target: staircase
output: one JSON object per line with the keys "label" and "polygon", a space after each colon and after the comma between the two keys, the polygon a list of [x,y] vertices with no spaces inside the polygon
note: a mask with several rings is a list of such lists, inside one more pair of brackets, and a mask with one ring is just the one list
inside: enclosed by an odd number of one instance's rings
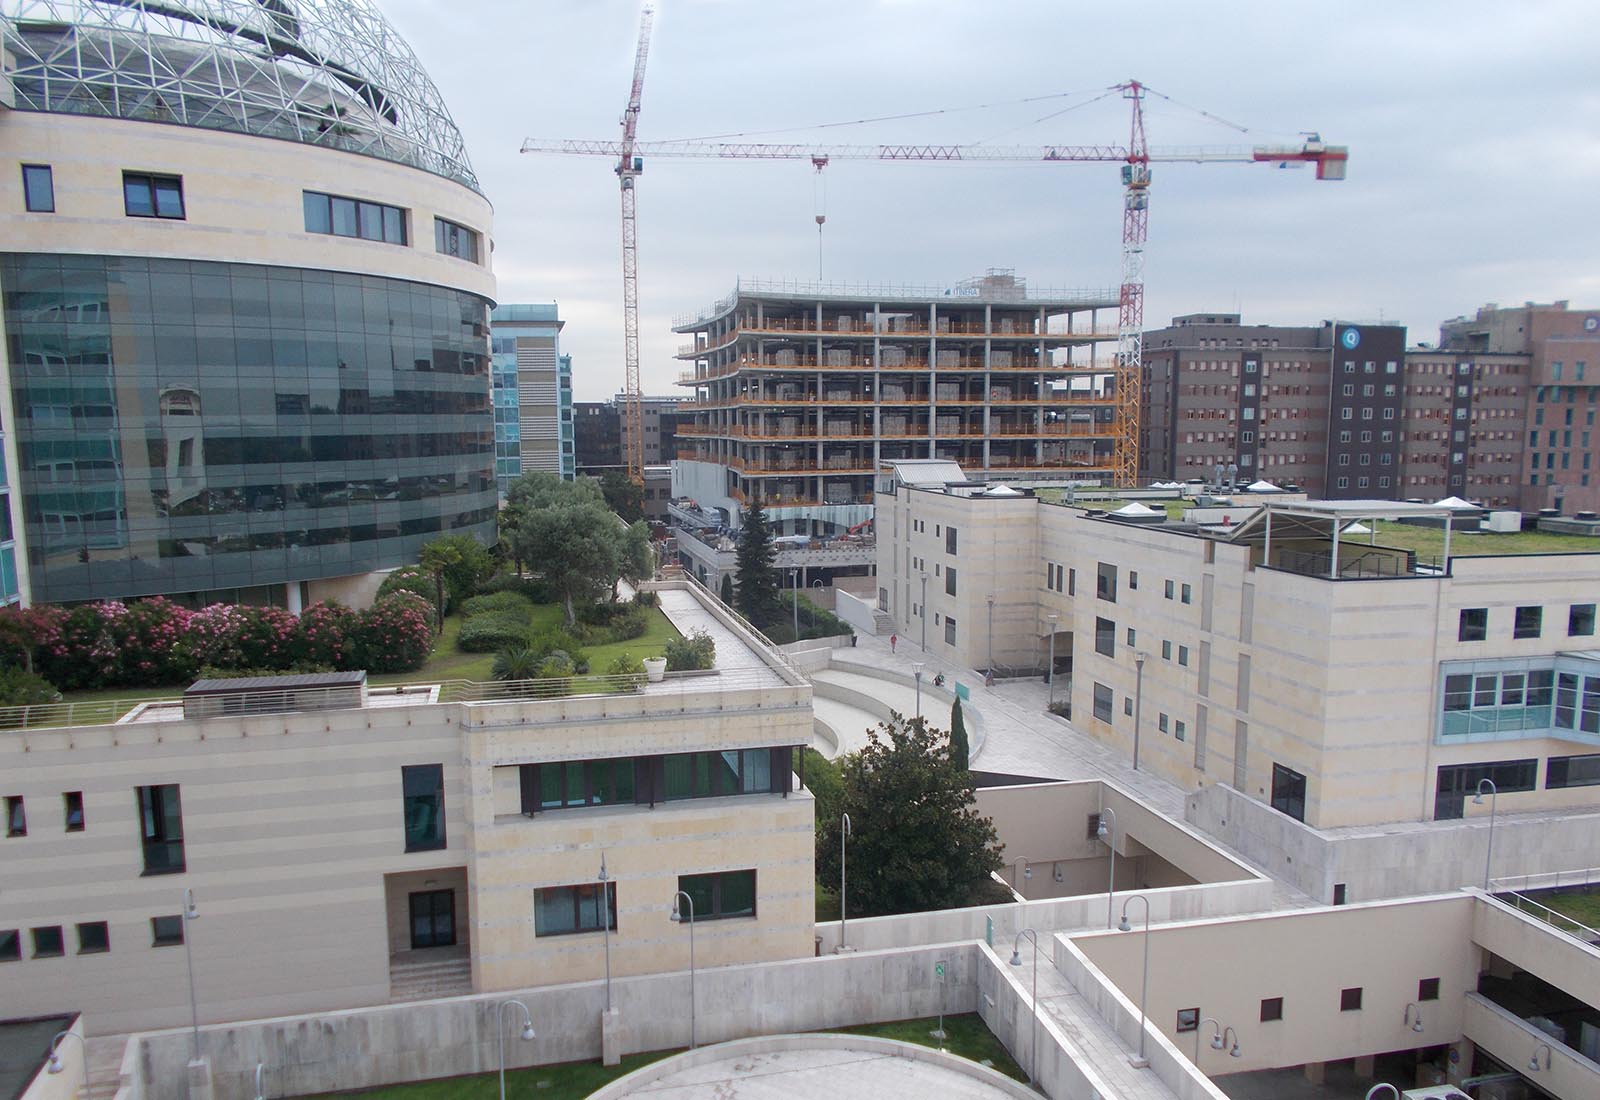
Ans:
{"label": "staircase", "polygon": [[873,632],[875,636],[886,636],[895,633],[896,628],[893,618],[885,611],[874,609],[873,618]]}
{"label": "staircase", "polygon": [[83,1095],[83,1100],[113,1100],[122,1083],[121,1070],[125,1050],[129,1037],[125,1035],[90,1037],[87,1042],[87,1054],[90,1089]]}
{"label": "staircase", "polygon": [[390,1002],[422,1000],[470,994],[472,990],[470,955],[465,947],[401,953],[390,958]]}

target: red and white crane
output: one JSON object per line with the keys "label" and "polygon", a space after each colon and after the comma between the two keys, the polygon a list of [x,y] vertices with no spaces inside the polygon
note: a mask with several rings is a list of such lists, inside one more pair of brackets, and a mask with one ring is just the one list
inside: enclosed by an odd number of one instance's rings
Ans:
{"label": "red and white crane", "polygon": [[637,386],[637,303],[632,274],[632,215],[631,178],[641,170],[643,156],[809,161],[819,170],[834,159],[892,162],[958,162],[1121,163],[1124,195],[1118,353],[1115,375],[1118,414],[1113,463],[1117,486],[1134,486],[1137,475],[1142,371],[1143,275],[1152,163],[1229,163],[1314,164],[1318,180],[1344,180],[1349,149],[1326,144],[1314,132],[1293,145],[1147,147],[1142,102],[1149,89],[1136,80],[1114,86],[1131,105],[1130,135],[1126,145],[999,146],[947,144],[818,145],[814,144],[692,141],[635,142],[633,132],[650,15],[647,8],[624,142],[527,139],[521,152],[620,157],[618,172],[624,179],[625,330],[631,343],[629,386]]}

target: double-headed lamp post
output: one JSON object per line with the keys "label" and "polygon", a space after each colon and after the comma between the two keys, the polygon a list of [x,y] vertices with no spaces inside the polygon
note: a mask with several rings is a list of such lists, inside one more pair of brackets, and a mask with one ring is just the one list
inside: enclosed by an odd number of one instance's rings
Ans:
{"label": "double-headed lamp post", "polygon": [[1054,698],[1054,683],[1055,673],[1054,656],[1056,627],[1060,616],[1053,613],[1045,616],[1050,630],[1049,641],[1049,654],[1046,673],[1049,690],[1048,703],[1053,706]]}
{"label": "double-headed lamp post", "polygon": [[505,1000],[496,1006],[497,1036],[499,1059],[499,1100],[505,1100],[505,1088],[504,1009],[514,1006],[521,1010],[524,1025],[520,1034],[524,1041],[535,1039],[535,1034],[529,1010],[525,1003],[519,1000]]}
{"label": "double-headed lamp post", "polygon": [[846,922],[846,842],[852,835],[852,825],[849,813],[841,813],[840,856],[841,860],[840,875],[840,929],[839,950],[843,952],[846,942],[845,936]]}
{"label": "double-headed lamp post", "polygon": [[1020,944],[1025,936],[1033,943],[1033,965],[1031,1003],[1032,1027],[1032,1040],[1030,1046],[1029,1084],[1033,1084],[1037,1079],[1037,1028],[1038,1016],[1037,993],[1037,980],[1039,948],[1036,931],[1026,927],[1017,934],[1010,965],[1021,967]]}
{"label": "double-headed lamp post", "polygon": [[91,1095],[91,1085],[89,1077],[89,1065],[87,1059],[86,1041],[80,1033],[69,1030],[64,1030],[57,1033],[52,1039],[48,1059],[47,1072],[52,1075],[63,1073],[65,1066],[58,1051],[61,1041],[70,1037],[78,1041],[83,1067],[83,1094],[86,1098]]}
{"label": "double-headed lamp post", "polygon": [[[1115,845],[1117,821],[1114,809],[1104,805],[1100,811],[1100,819],[1097,825],[1096,836],[1107,844],[1110,854],[1110,867],[1108,877],[1108,897],[1107,930],[1113,928],[1113,915],[1116,853]],[[1109,830],[1104,819],[1109,816],[1111,822]]]}
{"label": "double-headed lamp post", "polygon": [[1234,1037],[1229,1053],[1232,1058],[1242,1057],[1236,1034],[1231,1026],[1224,1029],[1218,1019],[1207,1017],[1200,1021],[1196,1029],[1194,1062],[1198,1067],[1201,1034],[1207,1021],[1212,1024],[1213,1034],[1209,1044],[1213,1050],[1222,1050],[1228,1045],[1226,1039],[1230,1034]]}
{"label": "double-headed lamp post", "polygon": [[1479,782],[1473,801],[1475,805],[1482,805],[1485,787],[1489,790],[1491,798],[1490,804],[1491,808],[1488,834],[1483,888],[1487,893],[1490,888],[1492,860],[1492,847],[1497,805],[1497,787],[1492,779],[1484,776]]}
{"label": "double-headed lamp post", "polygon": [[1144,903],[1144,929],[1143,962],[1140,1004],[1140,1020],[1138,1054],[1136,1058],[1131,1060],[1135,1068],[1145,1068],[1150,1064],[1146,1055],[1146,1005],[1148,985],[1149,941],[1150,909],[1147,897],[1140,894],[1133,894],[1126,899],[1122,908],[1119,929],[1123,931],[1131,931],[1132,927],[1128,919],[1128,908],[1130,903],[1136,900]]}
{"label": "double-headed lamp post", "polygon": [[680,914],[679,900],[681,899],[687,908],[687,920],[689,927],[690,955],[691,1015],[691,1050],[697,1047],[697,1026],[695,1000],[695,963],[694,908],[692,897],[682,890],[678,890],[674,895],[670,921],[679,922],[684,919]]}

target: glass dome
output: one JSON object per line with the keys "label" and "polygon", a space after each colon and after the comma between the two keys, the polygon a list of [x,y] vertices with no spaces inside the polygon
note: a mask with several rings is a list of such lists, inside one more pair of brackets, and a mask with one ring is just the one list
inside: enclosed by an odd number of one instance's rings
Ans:
{"label": "glass dome", "polygon": [[438,91],[411,50],[369,0],[0,0],[0,41],[18,109],[144,120],[285,139],[365,154],[423,169],[479,189],[460,134]]}

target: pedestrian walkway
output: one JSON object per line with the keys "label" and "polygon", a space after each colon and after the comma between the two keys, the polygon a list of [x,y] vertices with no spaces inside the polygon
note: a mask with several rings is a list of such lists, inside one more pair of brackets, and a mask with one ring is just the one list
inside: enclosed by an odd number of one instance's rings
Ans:
{"label": "pedestrian walkway", "polygon": [[[737,671],[755,672],[771,671],[762,656],[700,603],[693,592],[680,589],[663,589],[658,592],[661,610],[680,633],[686,636],[697,630],[706,631],[716,644],[715,666],[720,672]],[[774,684],[781,684],[784,680],[773,670],[771,676]]]}

